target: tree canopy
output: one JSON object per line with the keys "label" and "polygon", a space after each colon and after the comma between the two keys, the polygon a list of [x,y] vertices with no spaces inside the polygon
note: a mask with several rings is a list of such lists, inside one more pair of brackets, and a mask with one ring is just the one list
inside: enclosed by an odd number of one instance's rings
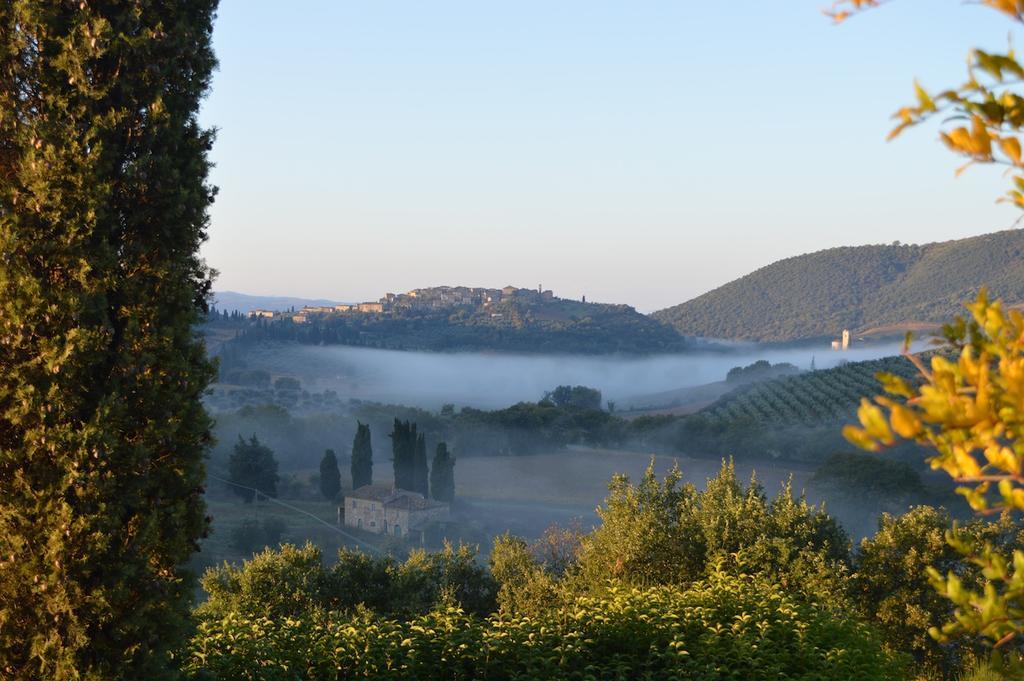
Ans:
{"label": "tree canopy", "polygon": [[268,497],[277,497],[278,464],[271,449],[260,442],[256,435],[252,435],[248,441],[239,436],[228,462],[230,481],[235,484],[230,488],[247,503],[251,503],[258,492]]}
{"label": "tree canopy", "polygon": [[177,0],[173,2],[0,2],[0,455],[0,676],[7,678],[163,678],[184,633],[194,583],[185,566],[208,527],[202,495],[210,425],[200,400],[214,374],[195,328],[205,316],[211,276],[199,253],[215,191],[207,182],[212,135],[196,118],[215,65],[211,39],[216,0]]}

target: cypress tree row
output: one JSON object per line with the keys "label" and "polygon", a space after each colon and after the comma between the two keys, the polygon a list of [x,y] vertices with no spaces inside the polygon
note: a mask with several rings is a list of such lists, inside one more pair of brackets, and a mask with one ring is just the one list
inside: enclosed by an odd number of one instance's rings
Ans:
{"label": "cypress tree row", "polygon": [[353,443],[350,469],[353,489],[372,484],[372,455],[371,436],[369,425],[357,421],[357,431]]}
{"label": "cypress tree row", "polygon": [[442,442],[437,445],[430,473],[430,490],[433,498],[439,501],[450,503],[454,500],[454,471],[455,459],[450,455],[446,443]]}
{"label": "cypress tree row", "polygon": [[210,422],[199,400],[214,375],[194,326],[206,311],[211,274],[198,256],[214,191],[206,181],[212,133],[199,127],[196,116],[215,64],[210,41],[216,0],[129,1],[119,2],[0,2],[0,558],[0,678],[161,678],[171,674],[168,651],[178,647],[187,622],[194,581],[183,566],[208,528],[202,495]]}
{"label": "cypress tree row", "polygon": [[429,497],[429,474],[426,453],[426,445],[425,434],[420,433],[415,442],[415,452],[413,460],[413,485],[412,489],[425,497]]}

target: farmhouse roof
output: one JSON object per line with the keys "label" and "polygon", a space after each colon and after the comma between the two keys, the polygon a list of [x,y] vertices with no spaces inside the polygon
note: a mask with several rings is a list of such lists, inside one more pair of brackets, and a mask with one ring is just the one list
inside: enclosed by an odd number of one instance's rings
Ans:
{"label": "farmhouse roof", "polygon": [[348,496],[352,498],[383,502],[388,500],[395,496],[397,492],[392,486],[386,485],[365,485],[352,491]]}
{"label": "farmhouse roof", "polygon": [[386,503],[387,507],[392,509],[414,511],[424,510],[443,507],[446,504],[433,500],[427,499],[418,494],[406,494]]}

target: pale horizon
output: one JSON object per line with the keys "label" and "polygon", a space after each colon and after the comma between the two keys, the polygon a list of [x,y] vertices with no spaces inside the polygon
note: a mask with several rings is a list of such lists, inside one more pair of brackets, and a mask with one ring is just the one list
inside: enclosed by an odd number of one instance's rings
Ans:
{"label": "pale horizon", "polygon": [[644,313],[675,305],[783,258],[838,246],[943,241],[1008,229],[1017,217],[1014,208],[997,204],[999,169],[975,168],[955,179],[956,162],[937,141],[934,126],[911,131],[887,145],[892,112],[911,100],[913,77],[932,89],[955,84],[966,76],[963,61],[970,46],[1006,47],[1006,24],[991,9],[937,4],[922,27],[912,3],[895,3],[836,27],[821,15],[821,2],[759,3],[737,9],[730,4],[652,2],[631,6],[528,2],[501,9],[461,2],[348,5],[311,1],[301,13],[283,13],[276,3],[223,1],[213,36],[220,64],[202,122],[219,129],[211,181],[220,187],[203,256],[220,274],[214,288],[249,294],[371,301],[386,293],[442,285],[535,287],[539,282],[561,297],[631,305]]}

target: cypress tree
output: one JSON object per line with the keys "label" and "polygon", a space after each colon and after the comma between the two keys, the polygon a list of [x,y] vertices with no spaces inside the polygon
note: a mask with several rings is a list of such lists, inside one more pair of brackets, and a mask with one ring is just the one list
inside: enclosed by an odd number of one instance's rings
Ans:
{"label": "cypress tree", "polygon": [[403,422],[396,418],[391,436],[392,440],[394,479],[394,483],[396,488],[412,491],[416,490],[415,484],[414,461],[416,452],[417,430],[417,425],[407,421]]}
{"label": "cypress tree", "polygon": [[0,2],[0,557],[0,678],[160,678],[170,675],[170,651],[181,645],[195,581],[183,566],[209,527],[202,496],[210,423],[200,400],[214,374],[195,326],[206,313],[212,273],[198,256],[215,190],[206,182],[212,133],[198,126],[197,113],[215,64],[210,42],[216,0],[130,1],[120,2]]}
{"label": "cypress tree", "polygon": [[450,503],[454,500],[454,471],[455,459],[450,455],[446,443],[442,442],[437,445],[430,473],[430,490],[433,498],[439,501]]}
{"label": "cypress tree", "polygon": [[353,489],[372,484],[372,455],[371,436],[369,425],[357,421],[357,431],[353,443],[350,469]]}
{"label": "cypress tree", "polygon": [[424,434],[420,434],[415,442],[415,450],[412,464],[413,490],[421,494],[425,497],[429,497],[429,473],[426,454],[426,442]]}
{"label": "cypress tree", "polygon": [[336,455],[332,449],[327,449],[320,464],[320,486],[321,492],[326,499],[330,500],[334,500],[340,491],[341,487],[341,478]]}

